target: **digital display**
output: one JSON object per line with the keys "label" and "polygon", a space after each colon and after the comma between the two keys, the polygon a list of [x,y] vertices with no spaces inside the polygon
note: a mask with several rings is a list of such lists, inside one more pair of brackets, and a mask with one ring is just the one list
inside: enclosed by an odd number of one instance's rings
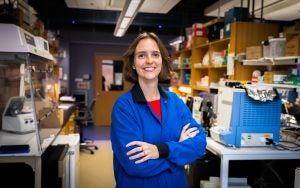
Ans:
{"label": "digital display", "polygon": [[47,52],[48,51],[48,47],[47,42],[44,41],[44,48]]}
{"label": "digital display", "polygon": [[26,33],[24,33],[25,39],[27,44],[29,44],[33,46],[37,46],[35,44],[34,37],[31,36]]}

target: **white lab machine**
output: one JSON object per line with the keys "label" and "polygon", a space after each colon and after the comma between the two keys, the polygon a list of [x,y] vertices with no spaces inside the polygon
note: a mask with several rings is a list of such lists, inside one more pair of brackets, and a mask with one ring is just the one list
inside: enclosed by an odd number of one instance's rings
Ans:
{"label": "white lab machine", "polygon": [[2,130],[17,133],[29,133],[35,131],[35,128],[34,115],[32,111],[31,104],[28,102],[26,102],[26,97],[15,96],[10,98],[8,102],[2,115]]}
{"label": "white lab machine", "polygon": [[33,55],[50,60],[53,60],[53,56],[50,54],[48,41],[40,37],[36,36],[35,36],[16,25],[12,24],[0,24],[0,31],[1,37],[0,50],[1,54],[0,59],[5,58],[5,60],[12,58],[16,60],[16,56],[18,56],[23,55],[27,53],[31,55]]}
{"label": "white lab machine", "polygon": [[78,188],[79,186],[79,167],[80,147],[80,138],[79,134],[70,134],[66,135],[58,135],[52,145],[67,144],[69,145],[68,156],[69,154],[69,161],[66,166],[66,183],[65,181],[66,188]]}
{"label": "white lab machine", "polygon": [[225,145],[238,147],[245,146],[267,146],[267,139],[272,139],[274,143],[278,143],[280,138],[280,125],[281,103],[280,97],[271,101],[264,102],[255,100],[249,97],[244,89],[225,87],[220,87],[218,90],[218,100],[217,119],[216,126],[213,126],[210,130],[211,138]]}

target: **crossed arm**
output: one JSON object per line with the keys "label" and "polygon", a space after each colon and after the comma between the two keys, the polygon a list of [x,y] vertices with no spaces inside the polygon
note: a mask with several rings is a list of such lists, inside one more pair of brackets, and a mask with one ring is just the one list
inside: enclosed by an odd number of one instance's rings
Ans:
{"label": "crossed arm", "polygon": [[[126,147],[135,146],[134,148],[127,152],[127,156],[129,157],[129,160],[136,160],[135,163],[137,164],[142,163],[150,159],[158,159],[160,156],[159,151],[156,145],[150,143],[139,141],[132,141],[126,145]],[[180,137],[179,142],[181,142],[190,138],[192,138],[196,136],[199,132],[200,131],[196,128],[198,127],[193,127],[189,128],[190,123],[186,125],[182,129]]]}

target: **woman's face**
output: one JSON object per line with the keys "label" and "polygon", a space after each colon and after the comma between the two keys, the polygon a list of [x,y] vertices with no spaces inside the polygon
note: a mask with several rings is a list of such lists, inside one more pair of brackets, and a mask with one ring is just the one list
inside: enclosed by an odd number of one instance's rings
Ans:
{"label": "woman's face", "polygon": [[158,81],[158,76],[161,71],[162,65],[162,59],[160,51],[158,46],[155,40],[147,38],[148,39],[144,39],[140,40],[135,50],[134,63],[134,67],[132,68],[136,69],[136,71],[138,75],[138,78],[141,82],[141,80],[146,81],[151,81],[153,80]]}

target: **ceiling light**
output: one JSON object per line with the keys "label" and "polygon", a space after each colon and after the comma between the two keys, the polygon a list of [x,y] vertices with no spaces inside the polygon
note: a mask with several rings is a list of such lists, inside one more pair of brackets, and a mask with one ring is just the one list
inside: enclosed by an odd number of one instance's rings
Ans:
{"label": "ceiling light", "polygon": [[130,18],[126,17],[125,16],[120,25],[120,28],[125,28],[130,24],[128,23],[132,20]]}
{"label": "ceiling light", "polygon": [[125,33],[132,22],[137,13],[144,1],[145,0],[126,0],[122,11],[118,19],[114,32],[114,36],[118,37],[122,37]]}
{"label": "ceiling light", "polygon": [[115,36],[118,37],[122,37],[125,33],[126,30],[124,28],[120,28],[116,31],[118,32],[115,32]]}
{"label": "ceiling light", "polygon": [[142,4],[141,0],[131,0],[131,1],[125,13],[125,17],[133,17],[133,16],[137,9],[140,4],[141,2]]}

